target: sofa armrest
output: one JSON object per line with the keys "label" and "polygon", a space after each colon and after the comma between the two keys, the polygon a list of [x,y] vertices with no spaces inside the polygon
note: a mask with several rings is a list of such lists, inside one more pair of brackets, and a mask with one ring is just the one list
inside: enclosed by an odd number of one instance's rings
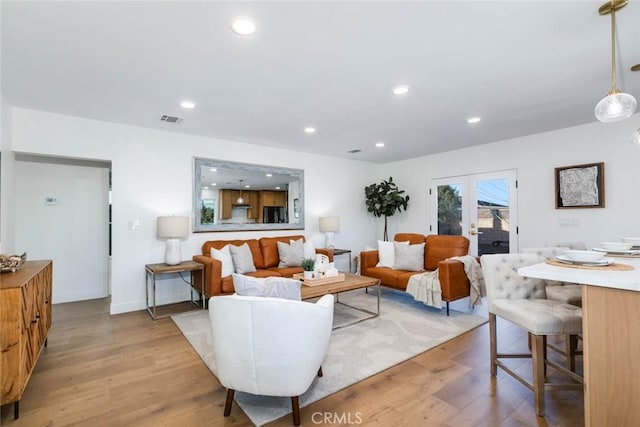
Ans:
{"label": "sofa armrest", "polygon": [[[209,297],[222,294],[222,282],[221,278],[222,270],[222,262],[205,255],[196,255],[192,257],[193,261],[200,263],[204,265],[204,281],[205,279],[204,289],[205,297],[209,298]],[[201,279],[201,275],[194,275],[194,288],[198,290],[202,289]]]}
{"label": "sofa armrest", "polygon": [[329,262],[333,262],[334,261],[334,257],[333,250],[329,249],[323,249],[317,248],[316,250],[316,254],[321,254],[325,255],[329,258]]}
{"label": "sofa armrest", "polygon": [[360,274],[367,276],[367,270],[376,266],[379,261],[379,257],[378,250],[372,250],[368,251],[362,251],[360,254]]}
{"label": "sofa armrest", "polygon": [[464,265],[462,262],[453,260],[445,260],[438,263],[439,278],[441,286],[443,300],[448,301],[452,301],[469,296],[470,294],[470,284],[464,269]]}

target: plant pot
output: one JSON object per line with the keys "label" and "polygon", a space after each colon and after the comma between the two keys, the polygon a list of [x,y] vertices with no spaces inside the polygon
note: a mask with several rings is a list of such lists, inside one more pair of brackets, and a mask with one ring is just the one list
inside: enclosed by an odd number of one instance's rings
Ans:
{"label": "plant pot", "polygon": [[304,271],[303,274],[304,279],[313,279],[313,271]]}

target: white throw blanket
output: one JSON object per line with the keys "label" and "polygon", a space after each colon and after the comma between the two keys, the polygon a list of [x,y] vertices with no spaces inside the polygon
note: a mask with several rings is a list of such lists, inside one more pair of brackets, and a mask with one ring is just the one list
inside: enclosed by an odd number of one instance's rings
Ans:
{"label": "white throw blanket", "polygon": [[470,294],[469,307],[473,307],[477,304],[482,302],[480,298],[486,296],[486,288],[481,267],[476,258],[469,255],[448,258],[452,260],[457,260],[463,263],[465,272],[470,282]]}
{"label": "white throw blanket", "polygon": [[[441,309],[442,301],[442,296],[441,287],[439,279],[438,270],[417,274],[411,276],[408,282],[406,292],[413,296],[415,300],[420,301],[427,305]],[[486,295],[486,290],[481,267],[474,256],[467,255],[463,256],[448,258],[451,260],[456,260],[463,263],[465,272],[470,282],[470,295],[469,306],[472,307],[481,301],[481,297]]]}
{"label": "white throw blanket", "polygon": [[438,276],[438,270],[421,273],[412,275],[407,284],[406,292],[413,296],[416,301],[422,302],[426,305],[438,308],[441,308],[442,304],[442,295],[440,282]]}

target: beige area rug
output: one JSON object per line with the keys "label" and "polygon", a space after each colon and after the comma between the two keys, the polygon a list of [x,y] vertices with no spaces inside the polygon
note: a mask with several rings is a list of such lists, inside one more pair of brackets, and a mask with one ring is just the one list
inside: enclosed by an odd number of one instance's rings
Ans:
{"label": "beige area rug", "polygon": [[[322,367],[325,376],[316,378],[308,391],[300,397],[300,406],[304,407],[316,401],[432,348],[480,325],[487,322],[487,317],[452,310],[448,318],[444,311],[432,308],[415,301],[406,293],[383,289],[381,295],[381,316],[333,332],[329,350]],[[215,376],[216,370],[213,364],[210,325],[207,311],[196,311],[172,316],[173,320]],[[279,418],[291,412],[290,398],[267,397],[236,392],[235,400],[255,425],[260,426]],[[376,298],[375,291],[366,294],[362,289],[340,294],[340,301],[375,311]],[[340,325],[363,315],[359,312],[337,304],[333,324]]]}

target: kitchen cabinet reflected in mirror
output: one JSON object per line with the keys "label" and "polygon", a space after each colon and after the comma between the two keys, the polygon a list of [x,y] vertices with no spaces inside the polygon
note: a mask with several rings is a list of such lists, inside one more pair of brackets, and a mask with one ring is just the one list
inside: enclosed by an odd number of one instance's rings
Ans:
{"label": "kitchen cabinet reflected in mirror", "polygon": [[304,229],[304,170],[212,159],[194,158],[194,232],[293,229]]}

